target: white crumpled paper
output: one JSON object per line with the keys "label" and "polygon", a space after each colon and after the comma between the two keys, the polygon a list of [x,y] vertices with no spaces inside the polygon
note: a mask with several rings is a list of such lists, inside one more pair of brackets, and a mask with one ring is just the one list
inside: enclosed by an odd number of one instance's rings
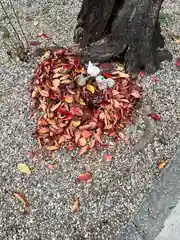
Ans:
{"label": "white crumpled paper", "polygon": [[100,68],[94,65],[93,65],[91,61],[89,61],[88,65],[87,72],[90,76],[95,77],[100,73]]}
{"label": "white crumpled paper", "polygon": [[99,90],[104,90],[108,88],[112,88],[114,85],[114,80],[110,78],[107,79],[102,76],[98,76],[97,75],[96,80]]}

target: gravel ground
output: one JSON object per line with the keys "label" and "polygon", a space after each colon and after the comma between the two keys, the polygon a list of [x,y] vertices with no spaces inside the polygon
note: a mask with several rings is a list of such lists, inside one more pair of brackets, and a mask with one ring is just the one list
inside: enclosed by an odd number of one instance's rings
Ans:
{"label": "gravel ground", "polygon": [[[121,143],[113,150],[113,159],[111,163],[104,162],[103,153],[99,152],[85,158],[78,158],[72,161],[72,154],[63,150],[56,154],[57,162],[53,170],[48,169],[44,160],[39,157],[37,161],[27,158],[27,152],[36,148],[32,135],[34,128],[34,119],[29,121],[29,95],[28,91],[29,83],[35,67],[35,63],[19,63],[8,59],[5,53],[1,48],[0,73],[1,78],[0,99],[0,150],[1,157],[0,168],[1,172],[0,179],[0,239],[47,240],[106,239],[115,239],[119,229],[131,216],[135,212],[143,198],[145,192],[151,185],[153,180],[156,176],[155,171],[151,168],[152,164],[160,160],[170,159],[175,154],[180,142],[179,136],[180,130],[180,112],[179,108],[180,96],[180,73],[175,62],[180,53],[180,46],[169,38],[169,33],[180,34],[180,5],[175,1],[166,0],[164,4],[161,13],[163,33],[166,37],[166,45],[173,55],[173,62],[164,62],[161,69],[155,74],[158,78],[158,89],[154,90],[152,77],[145,77],[140,81],[143,87],[144,95],[150,97],[157,112],[161,117],[161,121],[157,123],[155,140],[141,153],[135,153],[132,148],[126,146]],[[35,40],[38,32],[43,31],[48,34],[52,34],[54,41],[64,46],[68,46],[72,41],[73,30],[76,23],[76,18],[80,5],[78,0],[45,1],[39,0],[33,1],[17,0],[14,4],[21,17],[21,23],[30,40]],[[139,112],[135,124],[128,127],[125,132],[132,143],[138,142],[144,130],[143,116]],[[74,180],[76,175],[82,172],[87,166],[91,168],[93,173],[93,182],[88,184],[76,184]],[[22,205],[12,197],[12,191],[19,191],[25,194],[29,202],[29,215],[23,215]],[[17,169],[15,164],[25,162],[34,168],[31,175],[22,175]],[[78,196],[80,204],[79,212],[75,214],[72,213],[73,198]],[[159,138],[160,134],[164,136],[167,144],[160,143]]]}

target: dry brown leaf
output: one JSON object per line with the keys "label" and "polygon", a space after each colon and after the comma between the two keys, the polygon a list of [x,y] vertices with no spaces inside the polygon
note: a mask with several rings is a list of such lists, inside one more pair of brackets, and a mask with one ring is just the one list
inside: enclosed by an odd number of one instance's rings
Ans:
{"label": "dry brown leaf", "polygon": [[86,146],[87,144],[86,138],[82,137],[79,139],[79,145],[82,147]]}
{"label": "dry brown leaf", "polygon": [[58,103],[52,107],[51,107],[50,111],[53,112],[61,105],[61,102]]}
{"label": "dry brown leaf", "polygon": [[86,152],[87,152],[88,148],[87,144],[86,146],[85,146],[81,148],[80,149],[78,155],[79,156],[80,156]]}
{"label": "dry brown leaf", "polygon": [[57,67],[59,68],[56,68],[52,71],[55,73],[62,72],[60,71],[64,68],[61,67]]}
{"label": "dry brown leaf", "polygon": [[68,79],[67,80],[63,80],[59,83],[64,84],[68,84],[72,82],[72,80]]}
{"label": "dry brown leaf", "polygon": [[129,78],[130,77],[129,74],[123,72],[117,71],[115,71],[110,74],[115,75],[119,75],[120,78]]}
{"label": "dry brown leaf", "polygon": [[141,98],[141,96],[139,92],[140,91],[134,90],[133,90],[130,95],[133,96],[133,97],[139,99],[137,98]]}
{"label": "dry brown leaf", "polygon": [[65,137],[64,136],[60,136],[58,142],[59,145],[66,141]]}
{"label": "dry brown leaf", "polygon": [[48,125],[49,123],[48,124],[47,119],[41,118],[40,117],[37,121],[37,125]]}
{"label": "dry brown leaf", "polygon": [[95,146],[96,142],[96,140],[94,139],[92,140],[91,140],[89,148],[91,149]]}
{"label": "dry brown leaf", "polygon": [[44,134],[49,132],[49,128],[43,127],[39,129],[38,130],[39,135],[40,134]]}
{"label": "dry brown leaf", "polygon": [[79,131],[78,130],[75,134],[75,143],[77,144],[79,140],[79,139],[81,136],[81,132]]}
{"label": "dry brown leaf", "polygon": [[59,147],[55,145],[51,146],[46,146],[45,149],[51,151],[53,151],[59,149]]}
{"label": "dry brown leaf", "polygon": [[97,141],[102,144],[102,142],[101,138],[98,134],[94,133],[93,134],[94,136],[96,141]]}
{"label": "dry brown leaf", "polygon": [[129,140],[126,139],[125,135],[121,132],[119,132],[118,135],[122,141],[126,144],[130,144]]}
{"label": "dry brown leaf", "polygon": [[56,72],[53,76],[53,79],[59,78],[63,75],[62,74],[57,72],[57,74]]}
{"label": "dry brown leaf", "polygon": [[46,90],[39,89],[39,92],[41,96],[45,97],[49,97],[49,92],[50,91]]}
{"label": "dry brown leaf", "polygon": [[53,79],[52,84],[54,88],[58,88],[60,84],[60,80],[58,78],[54,78],[56,79]]}
{"label": "dry brown leaf", "polygon": [[87,130],[83,130],[85,131],[82,131],[82,136],[86,138],[88,138],[92,136],[92,132]]}
{"label": "dry brown leaf", "polygon": [[[66,74],[61,77],[60,78],[61,82],[62,80],[66,80],[71,76],[69,74]],[[70,78],[69,80],[71,81]]]}
{"label": "dry brown leaf", "polygon": [[127,74],[123,72],[120,72],[118,73],[120,78],[129,78],[130,77],[129,74]]}
{"label": "dry brown leaf", "polygon": [[78,198],[74,198],[73,208],[72,209],[73,213],[77,212],[79,209],[79,202]]}
{"label": "dry brown leaf", "polygon": [[38,93],[38,89],[37,88],[32,92],[32,96],[31,94],[32,98],[35,98],[36,97]]}

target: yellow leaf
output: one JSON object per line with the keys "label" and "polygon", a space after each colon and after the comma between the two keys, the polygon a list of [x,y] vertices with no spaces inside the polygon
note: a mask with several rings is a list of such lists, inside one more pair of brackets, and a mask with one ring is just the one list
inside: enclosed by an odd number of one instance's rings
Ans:
{"label": "yellow leaf", "polygon": [[81,121],[72,121],[71,123],[73,127],[78,127],[81,123]]}
{"label": "yellow leaf", "polygon": [[65,102],[68,103],[72,103],[74,101],[74,97],[71,95],[66,95],[65,98]]}
{"label": "yellow leaf", "polygon": [[166,160],[158,164],[158,169],[163,169],[166,165],[168,162],[168,160]]}
{"label": "yellow leaf", "polygon": [[86,105],[83,99],[81,97],[79,100],[80,105],[86,106],[84,105]]}
{"label": "yellow leaf", "polygon": [[29,165],[28,167],[27,165],[23,163],[19,163],[18,165],[17,163],[17,169],[22,173],[30,174],[31,172],[30,167],[29,169]]}
{"label": "yellow leaf", "polygon": [[87,90],[91,92],[91,94],[94,94],[95,92],[95,87],[93,85],[89,84],[87,84]]}
{"label": "yellow leaf", "polygon": [[38,92],[36,88],[32,93],[32,98],[35,98],[36,97]]}
{"label": "yellow leaf", "polygon": [[172,34],[171,36],[174,41],[179,44],[180,42],[180,36]]}
{"label": "yellow leaf", "polygon": [[117,72],[118,71],[122,72],[124,69],[124,65],[122,64],[118,64],[117,68]]}

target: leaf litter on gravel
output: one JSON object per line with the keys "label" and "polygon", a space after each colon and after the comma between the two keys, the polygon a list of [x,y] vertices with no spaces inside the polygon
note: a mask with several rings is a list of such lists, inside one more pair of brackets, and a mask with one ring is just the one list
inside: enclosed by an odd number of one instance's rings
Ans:
{"label": "leaf litter on gravel", "polygon": [[[69,50],[61,48],[57,50],[49,50],[41,59],[33,77],[31,97],[31,111],[38,113],[35,136],[40,146],[49,151],[55,151],[65,146],[71,152],[74,148],[78,149],[78,157],[100,145],[103,146],[103,135],[113,135],[118,143],[117,137],[127,144],[130,144],[122,132],[126,125],[133,121],[133,108],[135,104],[141,97],[141,89],[135,80],[130,79],[129,75],[114,68],[106,72],[98,66],[95,66],[90,62],[87,69],[78,62],[78,57]],[[101,83],[97,81],[100,79]]]}

